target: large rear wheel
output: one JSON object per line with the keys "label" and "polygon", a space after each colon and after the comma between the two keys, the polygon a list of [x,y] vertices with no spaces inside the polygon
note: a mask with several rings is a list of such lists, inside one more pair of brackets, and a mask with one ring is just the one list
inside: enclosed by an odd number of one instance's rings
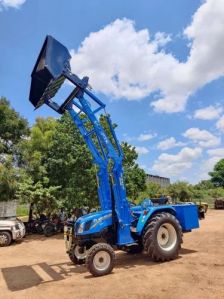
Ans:
{"label": "large rear wheel", "polygon": [[144,231],[143,236],[143,241],[144,249],[150,257],[151,257],[156,261],[166,261],[174,259],[178,256],[181,247],[182,239],[182,230],[178,220],[172,214],[163,212],[155,215],[151,218]]}
{"label": "large rear wheel", "polygon": [[55,233],[55,228],[53,224],[51,223],[47,223],[45,226],[43,231],[45,236],[48,237],[50,237],[54,235]]}

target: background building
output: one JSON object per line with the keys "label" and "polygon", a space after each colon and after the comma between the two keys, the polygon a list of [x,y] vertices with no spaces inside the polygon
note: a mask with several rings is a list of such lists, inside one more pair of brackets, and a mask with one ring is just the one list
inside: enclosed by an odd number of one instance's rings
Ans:
{"label": "background building", "polygon": [[161,186],[162,187],[168,187],[170,184],[170,178],[163,177],[155,175],[147,174],[147,177],[146,182],[149,183],[147,182],[152,182],[157,184]]}

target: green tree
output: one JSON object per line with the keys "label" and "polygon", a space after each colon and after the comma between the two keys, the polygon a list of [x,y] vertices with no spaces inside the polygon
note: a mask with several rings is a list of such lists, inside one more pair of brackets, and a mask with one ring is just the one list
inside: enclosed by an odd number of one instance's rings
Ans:
{"label": "green tree", "polygon": [[47,154],[51,147],[52,138],[58,122],[53,118],[37,118],[35,123],[30,130],[30,135],[26,138],[24,138],[17,144],[18,163],[21,169],[20,174],[20,180],[19,187],[17,191],[17,198],[22,202],[34,203],[38,213],[44,212],[49,213],[53,211],[56,207],[58,198],[57,193],[60,188],[59,186],[50,185],[48,175],[46,168],[47,158]]}
{"label": "green tree", "polygon": [[192,186],[187,182],[183,181],[179,181],[179,182],[174,183],[169,186],[168,188],[168,192],[171,197],[176,201],[187,201],[191,199],[193,194],[192,190]]}
{"label": "green tree", "polygon": [[203,180],[201,181],[193,187],[195,188],[193,189],[201,190],[205,190],[212,189],[214,188],[214,184],[210,181],[212,180]]}
{"label": "green tree", "polygon": [[96,174],[95,169],[92,164],[92,157],[83,140],[78,130],[71,120],[70,116],[66,113],[57,122],[57,127],[53,134],[51,147],[48,151],[46,157],[46,168],[48,173],[50,186],[51,185],[61,186],[58,196],[63,200],[68,207],[85,205],[94,206],[97,202],[97,195]]}
{"label": "green tree", "polygon": [[221,187],[216,187],[218,188],[210,189],[208,192],[208,194],[213,198],[215,198],[224,197],[224,189]]}
{"label": "green tree", "polygon": [[146,189],[147,197],[152,198],[157,198],[163,195],[166,195],[166,192],[168,192],[159,185],[155,183],[151,182],[150,181],[147,185],[147,191]]}
{"label": "green tree", "polygon": [[[47,153],[46,167],[51,185],[61,186],[59,197],[63,199],[68,206],[81,206],[83,205],[94,206],[98,204],[98,199],[96,177],[96,168],[93,164],[91,154],[77,128],[73,123],[69,115],[65,113],[58,121],[57,129],[54,132],[51,149]],[[145,174],[136,163],[137,155],[135,149],[126,143],[122,143],[122,147],[124,152],[124,167],[125,181],[127,188],[127,196],[134,199],[136,198],[139,192],[145,188]],[[101,123],[108,134],[109,132],[105,122],[105,118],[101,118]],[[89,130],[91,126],[87,123],[88,128]]]}
{"label": "green tree", "polygon": [[213,171],[208,174],[211,176],[211,180],[213,184],[217,187],[224,187],[224,159],[220,159],[222,160],[218,161],[214,167]]}
{"label": "green tree", "polygon": [[140,168],[136,162],[138,155],[134,147],[125,142],[124,141],[121,145],[124,155],[123,165],[124,171],[124,176],[128,198],[133,201],[137,199],[140,193],[146,189],[146,175],[144,170]]}
{"label": "green tree", "polygon": [[19,173],[19,169],[16,167],[17,163],[17,156],[16,147],[21,138],[25,138],[29,133],[28,125],[27,121],[16,112],[10,105],[9,101],[6,98],[2,97],[0,99],[0,200],[3,201],[14,200],[16,195],[15,195],[18,184],[20,178]]}
{"label": "green tree", "polygon": [[146,189],[144,191],[139,194],[137,202],[139,203],[145,198],[158,198],[163,195],[167,195],[167,190],[161,187],[160,185],[153,182],[148,182],[146,185]]}
{"label": "green tree", "polygon": [[[121,145],[122,150],[124,155],[123,161],[124,177],[126,187],[127,195],[128,198],[133,201],[137,199],[137,198],[140,193],[141,192],[146,189],[146,175],[144,170],[140,168],[138,164],[136,163],[138,156],[134,146],[131,145],[126,142],[122,142]],[[114,146],[116,149],[116,145],[110,131],[108,124],[104,115],[101,115],[100,120],[100,122],[105,131],[106,131],[107,135]],[[113,123],[114,130],[117,126],[117,124]]]}
{"label": "green tree", "polygon": [[34,183],[41,182],[45,184],[48,183],[48,177],[45,165],[47,161],[47,153],[50,149],[52,145],[52,139],[56,128],[57,122],[54,118],[49,117],[47,118],[37,118],[35,123],[30,131],[30,135],[26,138],[21,140],[17,147],[18,155],[19,166],[26,170],[26,173],[30,175]]}
{"label": "green tree", "polygon": [[57,195],[58,187],[53,186],[47,187],[46,187],[39,182],[38,181],[35,185],[34,183],[30,177],[24,176],[23,181],[19,183],[16,195],[17,195],[18,200],[19,199],[21,203],[33,203],[38,214],[45,213],[49,215],[50,214],[58,208],[58,203],[56,195]]}
{"label": "green tree", "polygon": [[6,98],[2,97],[0,99],[0,154],[2,153],[6,154],[10,154],[14,153],[14,148],[16,144],[20,141],[21,137],[23,137],[27,136],[29,131],[28,128],[28,124],[26,120],[17,113],[14,109],[10,107],[10,103],[9,102]]}
{"label": "green tree", "polygon": [[17,188],[17,185],[18,177],[16,169],[13,167],[12,160],[10,157],[7,157],[7,159],[4,164],[0,162],[0,201],[5,201],[14,200]]}
{"label": "green tree", "polygon": [[193,201],[198,200],[203,200],[205,198],[206,194],[205,190],[201,189],[196,188],[198,187],[193,186],[191,187],[192,199]]}

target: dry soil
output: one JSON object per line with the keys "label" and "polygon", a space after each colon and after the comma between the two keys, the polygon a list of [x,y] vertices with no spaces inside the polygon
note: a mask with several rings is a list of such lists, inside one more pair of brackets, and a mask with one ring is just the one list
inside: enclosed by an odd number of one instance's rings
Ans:
{"label": "dry soil", "polygon": [[112,298],[137,298],[142,299],[155,298],[178,299],[183,298],[200,299],[215,298],[224,299],[224,210],[209,210],[205,220],[200,221],[201,228],[190,233],[184,235],[184,241],[179,258],[173,261],[164,263],[155,263],[146,256],[140,254],[131,256],[122,252],[116,252],[117,262],[113,273],[107,276],[96,278],[92,277],[84,266],[75,266],[69,261],[64,248],[63,235],[58,235],[48,239],[43,236],[28,236],[23,241],[6,248],[0,248],[0,299],[35,299],[45,299],[95,298],[99,299]]}

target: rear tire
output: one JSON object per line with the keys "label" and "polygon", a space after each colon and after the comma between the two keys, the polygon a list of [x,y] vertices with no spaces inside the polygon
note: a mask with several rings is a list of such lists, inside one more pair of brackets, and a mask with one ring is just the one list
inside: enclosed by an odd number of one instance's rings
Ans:
{"label": "rear tire", "polygon": [[0,247],[2,247],[9,246],[12,242],[12,237],[10,233],[5,231],[1,231],[0,234]]}
{"label": "rear tire", "polygon": [[45,226],[43,231],[45,236],[48,237],[50,237],[54,235],[55,231],[54,225],[49,223],[50,224],[46,224],[46,226]]}
{"label": "rear tire", "polygon": [[86,259],[86,262],[87,268],[92,275],[95,276],[101,276],[106,275],[112,272],[113,269],[115,264],[115,253],[113,249],[109,244],[103,243],[99,243],[94,245],[89,249]]}
{"label": "rear tire", "polygon": [[147,225],[144,230],[143,237],[143,243],[144,249],[151,258],[156,261],[162,261],[162,262],[174,259],[177,257],[181,248],[182,238],[182,230],[178,220],[177,221],[176,217],[169,213],[162,212],[152,217]]}

